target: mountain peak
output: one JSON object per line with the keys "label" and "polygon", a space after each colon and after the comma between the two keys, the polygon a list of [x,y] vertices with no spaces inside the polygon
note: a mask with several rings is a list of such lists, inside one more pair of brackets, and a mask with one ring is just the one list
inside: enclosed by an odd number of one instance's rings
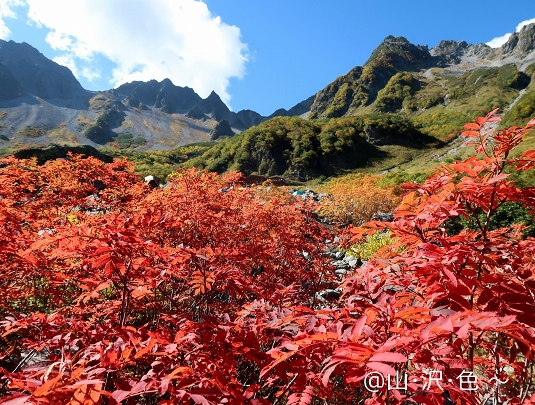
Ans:
{"label": "mountain peak", "polygon": [[435,57],[436,57],[444,63],[447,64],[454,64],[459,63],[462,57],[465,53],[472,45],[468,44],[466,41],[442,40],[435,47],[430,50],[430,54]]}
{"label": "mountain peak", "polygon": [[389,34],[372,53],[370,57],[363,66],[374,64],[390,64],[396,71],[407,70],[413,71],[429,66],[432,62],[432,57],[427,46],[419,45],[415,45],[411,43],[404,37],[395,37]]}
{"label": "mountain peak", "polygon": [[124,84],[114,90],[115,94],[123,97],[129,106],[139,108],[145,108],[142,106],[151,106],[159,109],[163,112],[171,114],[174,113],[185,113],[199,103],[202,99],[193,89],[186,87],[175,86],[170,79],[166,78],[160,82],[153,80],[146,82],[142,82],[138,81]]}
{"label": "mountain peak", "polygon": [[447,40],[441,40],[435,47],[430,50],[430,53],[434,56],[444,55],[448,54],[461,52],[466,49],[469,45],[466,41],[462,40],[463,41]]}
{"label": "mountain peak", "polygon": [[160,82],[162,86],[174,86],[173,82],[168,78],[163,79],[161,82]]}
{"label": "mountain peak", "polygon": [[216,92],[212,90],[208,97],[204,100],[208,100],[212,102],[222,102],[221,98],[220,97]]}
{"label": "mountain peak", "polygon": [[410,43],[406,38],[402,36],[396,37],[392,35],[388,35],[383,41],[382,43],[385,44],[394,44],[392,45],[399,44],[410,44]]}
{"label": "mountain peak", "polygon": [[35,48],[26,43],[17,43],[13,41],[6,42],[0,39],[0,62],[10,71],[27,93],[45,99],[65,99],[84,98],[89,95],[82,87],[69,69],[47,58]]}

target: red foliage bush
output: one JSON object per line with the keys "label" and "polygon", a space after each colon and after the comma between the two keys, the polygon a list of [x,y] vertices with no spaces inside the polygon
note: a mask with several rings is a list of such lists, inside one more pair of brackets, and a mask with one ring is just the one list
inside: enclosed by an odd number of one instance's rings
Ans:
{"label": "red foliage bush", "polygon": [[7,357],[31,350],[48,352],[48,361],[5,374],[3,392],[12,394],[3,401],[18,403],[82,404],[112,402],[135,403],[160,399],[160,403],[218,403],[224,397],[243,403],[250,394],[244,387],[257,383],[259,371],[269,358],[265,351],[273,342],[273,334],[238,315],[245,303],[258,302],[278,308],[300,305],[314,306],[315,292],[327,286],[333,277],[320,252],[326,233],[312,217],[311,207],[277,200],[258,200],[249,190],[232,186],[240,181],[242,175],[228,174],[223,176],[192,170],[178,172],[168,187],[151,191],[133,175],[131,165],[121,160],[107,166],[93,159],[70,158],[39,167],[30,161],[6,160],[0,172],[2,225],[0,271],[2,350]]}
{"label": "red foliage bush", "polygon": [[[535,188],[518,189],[504,172],[508,166],[525,171],[535,166],[535,151],[526,152],[516,160],[508,155],[535,123],[533,119],[525,128],[511,127],[491,136],[484,134],[486,123],[495,120],[492,113],[468,126],[465,135],[477,138],[482,157],[446,166],[422,185],[410,185],[392,223],[372,222],[351,230],[352,243],[377,230],[389,229],[402,249],[394,258],[372,260],[349,274],[342,283],[343,294],[336,308],[320,307],[316,293],[337,283],[324,252],[327,231],[312,218],[313,208],[302,202],[259,197],[238,185],[240,174],[217,175],[193,170],[180,170],[166,188],[150,190],[133,174],[131,164],[121,160],[109,165],[73,156],[38,167],[33,161],[4,160],[0,173],[0,349],[5,360],[34,351],[46,354],[46,361],[0,370],[0,403],[11,404],[252,404],[356,404],[445,403],[445,389],[454,403],[483,404],[489,399],[516,404],[533,402],[531,388],[535,342],[535,242],[522,236],[519,225],[490,231],[489,221],[500,205],[511,200],[533,208]],[[479,221],[477,230],[466,229],[455,235],[446,234],[446,221],[461,215]],[[370,387],[371,372],[384,386]],[[475,383],[462,387],[462,377],[470,376]],[[401,380],[388,386],[389,374]],[[482,221],[477,211],[486,212]]]}
{"label": "red foliage bush", "polygon": [[[490,398],[496,403],[522,403],[529,395],[533,377],[533,351],[535,347],[535,276],[534,272],[535,244],[533,238],[523,239],[518,225],[507,229],[489,230],[490,219],[499,206],[508,201],[516,201],[533,210],[535,188],[517,189],[505,173],[507,166],[516,166],[517,171],[535,167],[535,151],[526,152],[518,159],[508,158],[511,150],[535,124],[534,119],[524,128],[508,128],[491,137],[484,131],[486,123],[494,121],[493,112],[467,127],[466,136],[478,138],[478,149],[484,156],[445,166],[422,185],[406,185],[409,191],[395,213],[393,223],[370,223],[352,230],[354,242],[373,231],[389,229],[404,252],[389,260],[372,260],[345,279],[343,299],[340,308],[319,311],[294,318],[291,323],[306,326],[269,353],[277,360],[262,371],[262,377],[276,372],[282,380],[283,372],[274,367],[282,361],[290,364],[293,375],[321,376],[321,382],[309,377],[291,386],[298,394],[312,387],[317,396],[336,399],[341,403],[356,403],[365,399],[366,404],[400,404],[406,401],[428,404],[443,404],[446,389],[455,403],[485,404]],[[478,230],[466,229],[456,235],[447,235],[445,227],[446,220],[460,215],[469,216],[478,222]],[[370,372],[378,372],[376,388],[369,387]],[[486,215],[483,221],[477,220],[476,208],[481,208]],[[478,384],[467,384],[466,375]],[[500,385],[496,379],[507,382]],[[402,385],[395,384],[398,377]]]}

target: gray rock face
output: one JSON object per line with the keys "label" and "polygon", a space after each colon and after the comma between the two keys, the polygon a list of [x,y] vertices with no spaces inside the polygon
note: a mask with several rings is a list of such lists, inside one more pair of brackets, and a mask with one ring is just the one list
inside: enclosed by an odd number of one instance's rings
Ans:
{"label": "gray rock face", "polygon": [[236,113],[231,113],[229,117],[231,121],[231,125],[238,129],[243,130],[253,126],[258,125],[267,119],[253,110],[246,109],[248,110],[242,110]]}
{"label": "gray rock face", "polygon": [[[104,144],[113,140],[118,133],[125,133],[144,138],[146,143],[137,150],[152,149],[167,149],[184,144],[208,140],[208,134],[215,121],[227,120],[233,130],[230,134],[226,127],[225,133],[229,135],[260,124],[268,118],[250,110],[232,112],[214,91],[204,100],[192,88],[176,86],[169,80],[143,82],[137,81],[121,85],[117,89],[103,92],[91,92],[84,90],[69,69],[48,59],[29,44],[0,40],[0,105],[7,115],[0,117],[0,145],[7,148],[10,143],[35,143],[64,142],[70,144]],[[309,108],[310,103],[306,100],[288,111],[280,111],[285,115],[298,115]],[[121,104],[121,108],[110,108],[106,111],[96,110],[103,105],[99,98],[107,98],[112,103]],[[28,139],[24,134],[36,128],[40,135]]]}
{"label": "gray rock face", "polygon": [[438,45],[431,49],[430,53],[431,55],[439,58],[447,64],[458,63],[460,62],[461,58],[466,50],[470,45],[464,41],[459,42],[451,40],[442,40]]}
{"label": "gray rock face", "polygon": [[500,66],[508,63],[512,63],[518,66],[523,65],[525,60],[529,60],[533,61],[535,58],[535,24],[531,24],[523,27],[519,32],[512,34],[506,43],[500,48],[492,48],[487,45],[482,43],[478,43],[474,45],[468,44],[464,41],[459,42],[448,40],[442,41],[429,52],[437,59],[438,66],[462,64],[467,64],[468,68],[482,66]]}
{"label": "gray rock face", "polygon": [[169,79],[165,79],[160,82],[153,80],[146,82],[142,82],[138,81],[124,84],[113,90],[114,94],[125,98],[126,103],[131,107],[144,109],[147,106],[155,107],[166,113],[186,113],[202,101],[202,99],[192,88],[176,86]]}
{"label": "gray rock face", "polygon": [[125,104],[132,108],[145,109],[149,106],[159,109],[163,112],[171,114],[175,113],[184,114],[190,118],[200,120],[208,120],[213,119],[219,121],[226,120],[234,129],[243,130],[258,125],[269,118],[276,116],[293,116],[300,115],[309,111],[315,95],[288,110],[280,109],[268,117],[263,116],[252,110],[241,110],[236,113],[229,110],[217,93],[213,92],[204,100],[192,88],[176,86],[167,78],[160,82],[153,80],[146,82],[138,81],[124,84],[112,91],[115,95],[124,100]]}
{"label": "gray rock face", "polygon": [[28,95],[26,91],[12,74],[7,67],[0,63],[0,101],[15,99],[21,97]]}
{"label": "gray rock face", "polygon": [[438,45],[431,49],[430,54],[435,57],[437,66],[443,66],[462,63],[464,57],[470,57],[483,59],[489,56],[493,51],[494,49],[485,44],[479,43],[475,45],[469,44],[464,41],[443,40]]}
{"label": "gray rock face", "polygon": [[335,241],[327,240],[325,242],[325,248],[324,255],[332,259],[329,264],[334,267],[334,273],[337,277],[337,281],[334,282],[332,287],[318,292],[316,294],[316,298],[322,306],[329,307],[334,302],[340,299],[343,291],[339,287],[339,286],[347,276],[351,276],[352,273],[356,271],[358,267],[364,267],[365,263],[360,259],[343,250],[342,251],[338,245],[341,241],[339,237],[334,237]]}
{"label": "gray rock face", "polygon": [[299,116],[309,111],[310,111],[311,107],[314,102],[316,95],[314,95],[297,104],[293,107],[288,110],[282,108],[277,110],[268,117],[269,118],[280,116]]}
{"label": "gray rock face", "polygon": [[226,120],[220,120],[211,132],[210,134],[210,138],[211,140],[215,140],[223,136],[230,136],[234,135],[234,133],[228,121]]}
{"label": "gray rock face", "polygon": [[192,88],[176,86],[167,78],[160,82],[153,80],[146,82],[138,81],[124,84],[113,90],[113,94],[124,100],[125,104],[131,107],[143,110],[149,107],[157,108],[167,114],[184,114],[189,118],[200,120],[215,120],[219,122],[225,120],[233,127],[239,130],[244,130],[252,126],[257,125],[266,120],[266,118],[251,110],[242,110],[236,113],[230,111],[217,93],[213,92],[204,100]]}
{"label": "gray rock face", "polygon": [[195,112],[193,116],[188,112],[185,116],[196,118],[202,114],[205,119],[211,118],[220,121],[224,119],[228,119],[230,114],[230,110],[228,108],[223,102],[219,96],[213,90],[206,99],[201,100],[195,107]]}
{"label": "gray rock face", "polygon": [[0,61],[16,79],[21,87],[29,94],[45,99],[71,99],[88,97],[88,92],[82,88],[80,84],[69,69],[50,60],[43,55],[36,49],[26,43],[21,44],[11,41],[7,42],[0,39]]}
{"label": "gray rock face", "polygon": [[394,219],[394,214],[392,213],[388,213],[380,211],[373,215],[372,220],[374,220],[384,222],[392,222]]}
{"label": "gray rock face", "polygon": [[520,58],[526,57],[532,53],[535,49],[535,23],[528,25],[524,26],[519,32],[512,34],[506,43],[502,46],[501,50],[504,57],[510,56],[514,56]]}
{"label": "gray rock face", "polygon": [[493,48],[492,48],[485,44],[481,43],[477,43],[476,45],[471,45],[468,49],[467,56],[470,56],[483,59],[490,57],[493,53]]}

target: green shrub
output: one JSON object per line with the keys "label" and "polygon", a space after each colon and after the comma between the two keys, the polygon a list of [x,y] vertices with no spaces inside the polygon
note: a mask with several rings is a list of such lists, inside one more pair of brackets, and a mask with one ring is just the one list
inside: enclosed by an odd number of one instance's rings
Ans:
{"label": "green shrub", "polygon": [[[535,236],[535,221],[533,215],[529,214],[530,209],[522,207],[521,203],[513,202],[506,202],[497,209],[490,220],[489,229],[492,230],[502,228],[507,228],[515,224],[523,224],[527,226],[523,233],[525,237],[531,236]],[[457,235],[463,228],[477,229],[478,225],[475,219],[469,219],[463,216],[459,216],[450,219],[446,224],[446,230],[449,235]],[[479,207],[477,210],[477,216],[481,224],[485,222],[485,215]]]}
{"label": "green shrub", "polygon": [[522,123],[527,121],[535,116],[535,88],[525,94],[504,116],[502,121],[500,125],[502,127],[508,127],[514,125],[519,125]]}
{"label": "green shrub", "polygon": [[387,112],[393,112],[402,108],[402,106],[412,106],[411,100],[415,92],[420,89],[420,83],[413,75],[407,72],[403,72],[396,74],[392,77],[384,88],[379,91],[374,105],[378,111]]}
{"label": "green shrub", "polygon": [[378,183],[378,187],[384,188],[392,186],[400,185],[404,183],[415,182],[419,184],[423,183],[429,176],[430,178],[430,173],[424,172],[408,173],[402,170],[398,171],[392,172],[386,174],[381,177]]}
{"label": "green shrub", "polygon": [[367,236],[364,242],[354,245],[349,248],[348,253],[362,260],[368,260],[374,257],[379,250],[394,243],[395,239],[391,237],[391,232],[376,232],[371,235]]}

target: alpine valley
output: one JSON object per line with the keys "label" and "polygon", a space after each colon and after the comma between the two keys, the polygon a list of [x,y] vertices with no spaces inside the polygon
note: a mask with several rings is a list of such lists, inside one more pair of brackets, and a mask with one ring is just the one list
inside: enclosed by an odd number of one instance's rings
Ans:
{"label": "alpine valley", "polygon": [[221,172],[229,169],[240,170],[246,174],[281,175],[300,180],[333,175],[352,170],[377,171],[416,167],[457,157],[463,140],[460,134],[464,124],[499,107],[503,126],[522,125],[535,114],[535,24],[531,24],[511,36],[501,48],[491,48],[486,45],[444,40],[431,49],[426,46],[412,44],[406,38],[389,36],[378,46],[363,66],[357,66],[290,110],[280,109],[267,117],[250,110],[231,112],[214,91],[204,100],[192,88],[175,86],[170,80],[127,83],[109,91],[93,92],[83,89],[70,70],[48,59],[28,44],[0,41],[0,152],[4,155],[15,153],[32,155],[28,150],[53,144],[70,146],[89,145],[115,156],[140,156],[151,151],[167,151],[161,155],[170,162],[169,168],[178,165],[193,166]]}

